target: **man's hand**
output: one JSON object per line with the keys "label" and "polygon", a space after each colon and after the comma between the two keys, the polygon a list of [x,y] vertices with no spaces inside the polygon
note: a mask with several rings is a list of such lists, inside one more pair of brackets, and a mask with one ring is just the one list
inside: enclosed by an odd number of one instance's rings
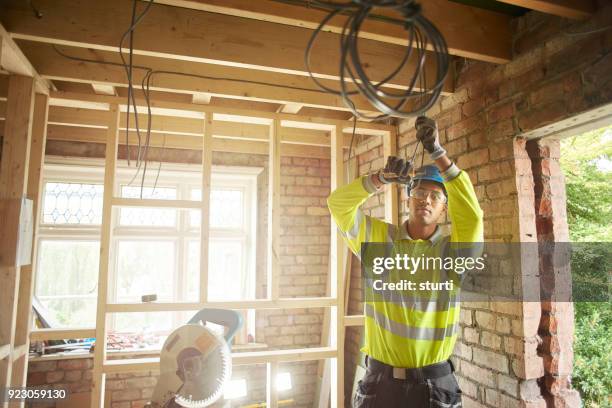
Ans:
{"label": "man's hand", "polygon": [[429,152],[432,160],[435,160],[447,153],[440,144],[438,131],[436,122],[432,119],[425,116],[421,116],[416,119],[415,126],[417,133],[416,137],[423,145],[425,150]]}
{"label": "man's hand", "polygon": [[384,168],[380,170],[377,174],[379,181],[384,184],[393,183],[407,184],[410,180],[409,173],[412,167],[411,163],[395,156],[389,156],[386,164]]}

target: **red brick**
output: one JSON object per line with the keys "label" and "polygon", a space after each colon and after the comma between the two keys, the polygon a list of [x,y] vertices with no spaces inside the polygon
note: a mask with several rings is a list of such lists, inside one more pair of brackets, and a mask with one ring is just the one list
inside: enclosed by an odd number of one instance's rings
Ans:
{"label": "red brick", "polygon": [[483,165],[489,161],[489,153],[487,148],[481,148],[481,149],[468,153],[462,155],[457,158],[457,165],[459,168],[466,169]]}
{"label": "red brick", "polygon": [[539,128],[565,118],[566,114],[566,108],[563,100],[557,100],[549,104],[537,106],[519,115],[518,121],[518,125],[521,131],[525,132]]}
{"label": "red brick", "polygon": [[477,364],[490,368],[499,372],[508,373],[508,359],[504,354],[497,353],[490,351],[480,350],[476,351],[476,349],[473,354],[473,361]]}
{"label": "red brick", "polygon": [[493,145],[489,145],[489,149],[490,159],[493,161],[502,160],[512,158],[514,153],[513,143],[511,140],[507,140]]}
{"label": "red brick", "polygon": [[[468,145],[470,149],[475,149],[484,146],[488,144],[487,134],[483,131],[479,131],[470,135],[467,137]],[[463,139],[458,139],[461,140]]]}
{"label": "red brick", "polygon": [[462,108],[463,117],[470,117],[476,114],[481,111],[485,107],[484,100],[484,96],[479,96],[468,101],[462,105],[461,110]]}
{"label": "red brick", "polygon": [[489,109],[487,113],[488,123],[491,124],[498,122],[502,120],[512,118],[515,112],[514,107],[514,102],[510,101],[496,106]]}
{"label": "red brick", "polygon": [[127,390],[123,390],[113,391],[111,394],[111,400],[114,401],[128,401],[140,399],[141,395],[140,390],[136,389],[125,389]]}
{"label": "red brick", "polygon": [[65,381],[71,382],[75,382],[81,380],[82,376],[82,371],[78,370],[71,370],[65,372]]}
{"label": "red brick", "polygon": [[60,381],[64,378],[64,371],[51,371],[46,373],[46,381],[49,383],[56,383]]}
{"label": "red brick", "polygon": [[462,360],[460,370],[463,375],[481,385],[491,387],[495,387],[495,377],[490,370],[483,368],[477,366]]}

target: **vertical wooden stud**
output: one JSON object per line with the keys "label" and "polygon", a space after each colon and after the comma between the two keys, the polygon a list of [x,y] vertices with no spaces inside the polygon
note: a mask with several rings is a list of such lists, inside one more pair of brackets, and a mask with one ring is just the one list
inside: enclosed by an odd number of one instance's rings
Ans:
{"label": "vertical wooden stud", "polygon": [[209,239],[210,217],[210,198],[211,184],[212,162],[212,147],[213,115],[212,111],[205,114],[204,133],[202,151],[202,156],[201,215],[200,269],[200,303],[204,303],[208,301],[208,283],[209,275],[208,271],[209,261]]}
{"label": "vertical wooden stud", "polygon": [[[398,185],[394,183],[385,185],[384,195],[385,221],[394,225],[398,225]],[[397,155],[397,139],[395,130],[391,130],[383,136],[383,153],[385,161],[388,156]]]}
{"label": "vertical wooden stud", "polygon": [[[13,361],[13,351],[15,347],[15,332],[17,312],[17,299],[19,288],[20,269],[18,256],[20,212],[26,192],[28,177],[28,168],[30,152],[35,83],[33,78],[17,75],[10,75],[9,82],[0,174],[0,230],[2,234],[0,241],[0,309],[2,313],[0,320],[0,346],[9,346],[9,353],[4,359],[0,360],[0,388],[11,386],[11,380]],[[2,405],[7,406],[7,402]]]}
{"label": "vertical wooden stud", "polygon": [[277,384],[278,374],[278,362],[270,362],[266,364],[266,406],[272,408],[277,408],[279,403],[278,396],[278,388]]}
{"label": "vertical wooden stud", "polygon": [[[332,344],[336,346],[337,350],[337,358],[332,360],[331,373],[332,384],[331,391],[331,407],[344,408],[344,293],[344,280],[343,271],[344,267],[343,256],[344,249],[343,244],[342,237],[336,226],[332,222],[331,233],[331,240],[330,265],[332,265],[332,296],[336,296],[336,305],[332,307],[331,314],[333,320],[335,320],[335,326],[332,331]],[[332,191],[343,185],[344,181],[343,171],[344,167],[343,162],[343,138],[342,127],[339,123],[331,132],[331,189]]]}
{"label": "vertical wooden stud", "polygon": [[[39,221],[38,217],[42,201],[42,174],[44,163],[46,140],[46,133],[48,113],[48,95],[42,94],[35,94],[30,155],[28,174],[27,198],[33,201],[33,218],[34,234],[32,246],[32,264],[21,267],[15,338],[15,345],[24,345],[27,350],[29,347],[29,336],[32,323],[32,299],[35,279],[36,263],[37,232]],[[13,363],[12,387],[22,387],[26,385],[28,358],[27,353]]]}
{"label": "vertical wooden stud", "polygon": [[94,363],[92,383],[91,408],[100,408],[104,405],[105,385],[105,375],[103,371],[103,365],[106,359],[107,317],[106,309],[108,302],[108,272],[111,259],[110,248],[112,237],[112,202],[114,195],[114,191],[116,168],[120,111],[118,104],[111,104],[109,114],[109,123],[106,144],[102,222],[99,266],[96,328],[96,339],[94,355]]}
{"label": "vertical wooden stud", "polygon": [[275,300],[279,298],[280,252],[280,248],[279,244],[280,238],[280,152],[281,145],[280,132],[280,120],[274,119],[270,128],[269,155],[269,160],[268,223],[268,235],[267,282],[268,298]]}

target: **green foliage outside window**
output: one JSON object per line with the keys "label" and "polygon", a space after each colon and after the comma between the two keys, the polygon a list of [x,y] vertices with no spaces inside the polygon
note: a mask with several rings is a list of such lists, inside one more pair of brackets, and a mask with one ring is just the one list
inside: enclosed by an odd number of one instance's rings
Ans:
{"label": "green foliage outside window", "polygon": [[[561,163],[566,179],[567,208],[571,242],[612,242],[612,230],[610,226],[612,219],[612,126],[563,140],[561,146]],[[573,384],[580,393],[585,407],[596,408],[612,407],[612,349],[609,345],[612,335],[612,306],[609,302],[575,302],[575,328]],[[610,275],[610,259],[602,259],[607,251],[592,250],[592,245],[579,246],[572,258],[572,273],[581,277]]]}

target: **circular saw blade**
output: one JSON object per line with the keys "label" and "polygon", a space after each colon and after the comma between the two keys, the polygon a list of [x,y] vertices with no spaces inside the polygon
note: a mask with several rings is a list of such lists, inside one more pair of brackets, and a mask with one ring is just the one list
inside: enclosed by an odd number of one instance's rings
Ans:
{"label": "circular saw blade", "polygon": [[160,376],[152,399],[162,407],[172,406],[171,401],[182,407],[195,408],[205,407],[214,403],[221,397],[224,385],[231,376],[231,353],[225,340],[208,328],[198,324],[188,324],[177,329],[167,339],[162,350],[160,358]]}

